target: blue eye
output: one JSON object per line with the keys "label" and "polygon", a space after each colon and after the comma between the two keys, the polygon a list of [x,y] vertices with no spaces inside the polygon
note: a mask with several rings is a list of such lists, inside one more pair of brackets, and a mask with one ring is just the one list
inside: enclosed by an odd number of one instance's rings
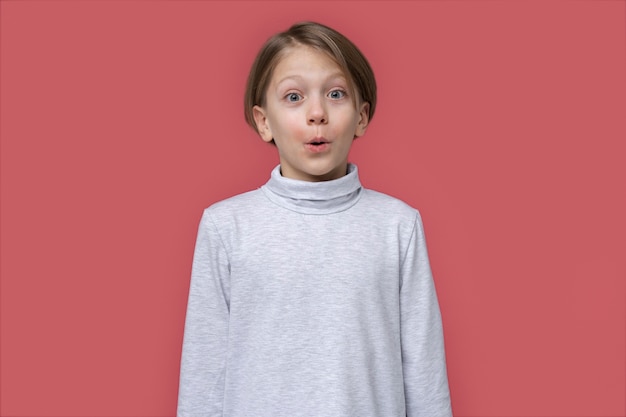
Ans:
{"label": "blue eye", "polygon": [[286,97],[287,101],[292,102],[296,102],[300,100],[301,98],[301,96],[299,94],[295,93],[290,93],[286,95]]}
{"label": "blue eye", "polygon": [[332,99],[339,99],[343,98],[346,94],[344,91],[340,90],[333,90],[327,95]]}

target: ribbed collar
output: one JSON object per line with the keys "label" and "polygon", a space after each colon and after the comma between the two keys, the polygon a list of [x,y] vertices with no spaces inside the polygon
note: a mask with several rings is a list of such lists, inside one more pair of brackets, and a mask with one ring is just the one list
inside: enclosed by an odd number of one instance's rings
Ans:
{"label": "ribbed collar", "polygon": [[310,182],[283,177],[280,173],[280,165],[272,170],[270,180],[260,188],[272,202],[290,210],[305,214],[328,214],[343,211],[354,205],[360,198],[362,187],[359,179],[357,165],[348,164],[348,173],[344,176],[335,180],[316,182]]}

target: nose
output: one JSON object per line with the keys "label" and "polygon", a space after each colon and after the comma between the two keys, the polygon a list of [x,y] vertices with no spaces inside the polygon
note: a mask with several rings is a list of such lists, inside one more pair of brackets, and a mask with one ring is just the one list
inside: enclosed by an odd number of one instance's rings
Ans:
{"label": "nose", "polygon": [[307,118],[309,124],[326,124],[328,121],[328,117],[326,109],[322,99],[318,98],[311,98],[309,101],[310,104],[308,110]]}

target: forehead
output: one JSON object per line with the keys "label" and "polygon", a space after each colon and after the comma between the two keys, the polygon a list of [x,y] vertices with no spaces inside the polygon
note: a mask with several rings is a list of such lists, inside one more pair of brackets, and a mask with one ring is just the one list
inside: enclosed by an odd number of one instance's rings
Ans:
{"label": "forehead", "polygon": [[283,78],[296,77],[305,78],[317,74],[323,76],[338,76],[348,78],[346,73],[341,67],[328,53],[312,47],[304,45],[294,45],[284,49],[278,58],[273,72],[272,83],[280,82]]}

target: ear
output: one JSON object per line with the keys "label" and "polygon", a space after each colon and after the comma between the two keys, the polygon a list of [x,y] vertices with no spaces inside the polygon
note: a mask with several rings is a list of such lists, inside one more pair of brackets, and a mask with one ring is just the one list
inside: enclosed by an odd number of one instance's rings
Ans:
{"label": "ear", "polygon": [[264,141],[269,143],[273,140],[273,136],[271,132],[265,110],[261,106],[255,105],[253,108],[253,115],[258,132],[262,139]]}
{"label": "ear", "polygon": [[367,101],[361,104],[359,110],[359,120],[355,132],[355,137],[360,137],[364,135],[369,122],[369,111],[370,105]]}

